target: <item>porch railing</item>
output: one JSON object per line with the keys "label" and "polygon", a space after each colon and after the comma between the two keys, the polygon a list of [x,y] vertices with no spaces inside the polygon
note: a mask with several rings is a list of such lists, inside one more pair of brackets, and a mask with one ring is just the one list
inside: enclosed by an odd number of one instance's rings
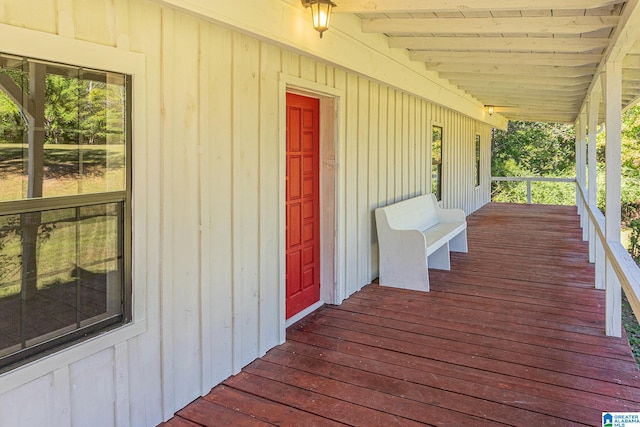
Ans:
{"label": "porch railing", "polygon": [[[584,240],[589,242],[589,261],[595,264],[595,288],[605,290],[607,282],[613,280],[619,282],[636,317],[640,322],[640,268],[620,241],[612,240],[607,240],[605,233],[605,217],[595,203],[589,203],[585,189],[573,178],[541,177],[492,177],[492,181],[526,182],[527,188],[527,203],[532,204],[532,182],[574,182],[576,187],[576,203],[581,219]],[[611,293],[607,298],[606,314],[608,335],[619,335],[621,330],[621,319],[620,306],[616,303],[616,299]]]}
{"label": "porch railing", "polygon": [[[617,280],[621,286],[636,318],[640,322],[640,269],[635,261],[619,240],[607,240],[605,233],[605,217],[595,203],[589,203],[585,190],[581,185],[577,184],[579,214],[582,220],[583,234],[583,239],[589,241],[589,261],[595,264],[595,285],[597,289],[606,289],[606,284],[612,280]],[[607,321],[607,335],[618,335],[617,331],[621,330],[620,310],[614,300],[613,295],[608,295],[606,311]]]}
{"label": "porch railing", "polygon": [[573,183],[577,182],[575,178],[546,177],[492,177],[491,180],[496,182],[500,181],[501,182],[526,182],[526,196],[527,204],[532,204],[532,182],[554,182]]}

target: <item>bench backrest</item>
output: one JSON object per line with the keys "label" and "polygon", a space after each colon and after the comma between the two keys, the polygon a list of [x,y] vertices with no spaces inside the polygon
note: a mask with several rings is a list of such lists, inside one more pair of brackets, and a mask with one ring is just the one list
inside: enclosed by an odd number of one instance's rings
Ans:
{"label": "bench backrest", "polygon": [[416,230],[423,231],[437,224],[438,223],[437,206],[437,202],[432,194],[427,194],[409,199],[383,207],[388,224],[392,229],[403,230]]}

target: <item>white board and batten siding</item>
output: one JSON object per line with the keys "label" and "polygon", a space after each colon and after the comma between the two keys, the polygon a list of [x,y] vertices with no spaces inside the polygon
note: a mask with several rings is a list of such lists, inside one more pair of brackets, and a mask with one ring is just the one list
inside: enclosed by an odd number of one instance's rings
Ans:
{"label": "white board and batten siding", "polygon": [[[108,50],[115,56],[131,53],[143,58],[143,75],[134,75],[134,85],[145,86],[134,94],[133,194],[135,323],[0,376],[0,426],[153,426],[284,340],[284,215],[283,88],[291,81],[299,89],[335,96],[335,152],[329,154],[335,201],[335,232],[328,231],[322,238],[335,238],[335,290],[332,303],[337,303],[377,277],[377,243],[373,210],[378,207],[431,191],[431,125],[443,125],[443,207],[459,207],[470,213],[490,200],[490,126],[408,92],[305,55],[154,2],[139,0],[35,0],[28,2],[9,0],[0,5],[0,35],[31,34],[14,40],[9,47],[2,36],[0,51],[29,55],[39,51],[39,58],[80,64],[91,46]],[[474,188],[475,134],[482,135],[482,184]],[[55,49],[30,49],[29,45],[54,40]]]}

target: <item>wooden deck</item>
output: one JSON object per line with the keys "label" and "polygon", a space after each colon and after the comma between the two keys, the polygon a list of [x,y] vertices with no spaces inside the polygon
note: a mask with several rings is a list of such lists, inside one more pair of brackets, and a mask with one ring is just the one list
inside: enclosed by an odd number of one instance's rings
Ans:
{"label": "wooden deck", "polygon": [[422,293],[369,285],[339,306],[326,306],[289,328],[286,343],[276,348],[182,410],[164,426],[313,426],[317,425],[390,426],[436,425],[451,426],[563,426],[580,425],[601,426],[602,411],[640,411],[640,377],[627,340],[604,337],[604,292],[593,289],[594,267],[588,263],[587,244],[582,241],[575,207],[490,204],[468,218],[469,254],[453,254],[451,271],[430,270],[431,293]]}

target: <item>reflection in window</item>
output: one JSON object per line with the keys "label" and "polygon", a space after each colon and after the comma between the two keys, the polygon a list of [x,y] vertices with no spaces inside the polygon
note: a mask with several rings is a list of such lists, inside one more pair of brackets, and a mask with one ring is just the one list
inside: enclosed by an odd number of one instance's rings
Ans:
{"label": "reflection in window", "polygon": [[[2,249],[0,253],[0,318],[5,318],[0,324],[0,356],[28,348],[62,334],[78,330],[84,326],[119,315],[122,309],[122,284],[121,265],[123,257],[120,241],[123,233],[122,206],[119,202],[109,204],[4,216],[0,217],[0,228]],[[36,237],[34,247],[30,248],[37,255],[28,257],[35,261],[35,268],[25,269],[21,262],[23,236],[33,232]]]}
{"label": "reflection in window", "polygon": [[56,347],[130,320],[130,238],[130,183],[127,179],[130,159],[128,155],[130,119],[129,106],[130,78],[124,75],[0,54],[0,371]]}
{"label": "reflection in window", "polygon": [[[101,72],[56,64],[49,64],[1,55],[2,71],[0,75],[0,162],[0,176],[3,180],[0,201],[40,197],[48,197],[125,190],[125,75]],[[34,180],[29,181],[30,167]]]}
{"label": "reflection in window", "polygon": [[432,176],[431,180],[432,188],[432,192],[438,201],[442,200],[442,127],[438,126],[432,126]]}

